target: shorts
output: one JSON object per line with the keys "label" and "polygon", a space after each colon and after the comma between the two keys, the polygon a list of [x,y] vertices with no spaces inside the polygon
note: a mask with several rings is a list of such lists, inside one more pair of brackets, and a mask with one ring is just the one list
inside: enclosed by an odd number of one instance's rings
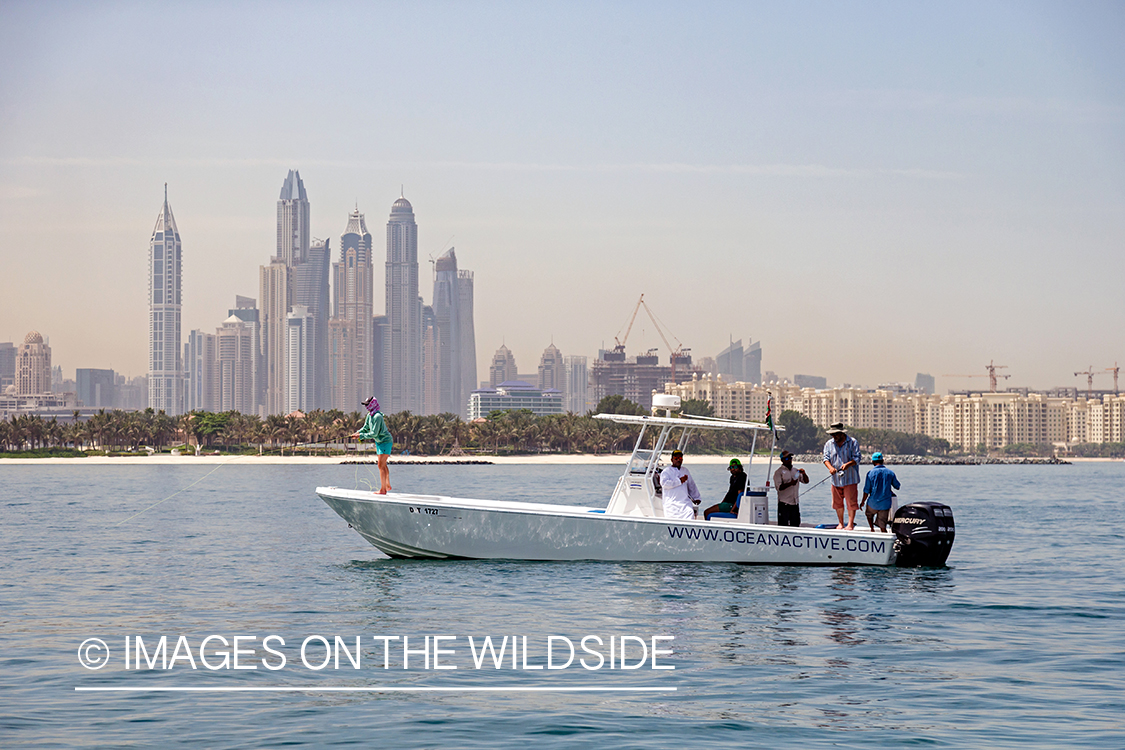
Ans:
{"label": "shorts", "polygon": [[873,509],[869,505],[864,508],[870,525],[878,525],[881,527],[885,527],[888,523],[889,519],[890,509],[877,510]]}
{"label": "shorts", "polygon": [[717,505],[717,512],[729,513],[733,512],[734,507],[733,503],[722,502]]}
{"label": "shorts", "polygon": [[386,441],[384,442],[379,442],[375,443],[377,455],[391,455],[393,448],[393,441]]}
{"label": "shorts", "polygon": [[853,511],[858,510],[858,483],[841,487],[832,486],[832,505],[833,509],[840,510],[844,509],[846,500],[848,510]]}

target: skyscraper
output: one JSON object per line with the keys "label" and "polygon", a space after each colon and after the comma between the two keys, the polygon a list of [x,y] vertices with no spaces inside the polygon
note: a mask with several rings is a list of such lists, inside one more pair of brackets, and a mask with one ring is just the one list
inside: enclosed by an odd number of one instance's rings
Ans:
{"label": "skyscraper", "polygon": [[440,395],[441,373],[439,332],[433,306],[423,304],[421,321],[422,335],[422,383],[421,392],[422,396],[421,413],[425,415],[435,415],[442,412]]}
{"label": "skyscraper", "polygon": [[356,411],[363,399],[372,394],[373,384],[372,330],[373,320],[371,245],[371,236],[366,227],[364,215],[359,213],[358,208],[350,214],[347,227],[341,238],[340,262],[333,264],[334,294],[333,318],[330,322],[330,375],[333,407],[348,412]]}
{"label": "skyscraper", "polygon": [[[216,333],[216,356],[214,392],[214,410],[219,411],[237,411],[243,414],[256,413],[257,402],[254,391],[256,375],[256,365],[259,355],[255,347],[257,327],[256,319],[248,322],[232,312]],[[247,299],[239,297],[240,302]]]}
{"label": "skyscraper", "polygon": [[564,396],[564,409],[575,414],[583,414],[591,407],[587,405],[588,397],[588,380],[587,357],[578,355],[564,356],[565,381]]}
{"label": "skyscraper", "polygon": [[19,347],[16,359],[15,378],[16,394],[21,396],[51,393],[52,370],[51,365],[51,350],[41,334],[36,331],[31,331],[25,337],[23,344]]}
{"label": "skyscraper", "polygon": [[382,363],[385,400],[380,401],[388,414],[408,410],[418,412],[421,407],[422,355],[421,306],[419,296],[419,273],[417,255],[417,227],[411,203],[403,197],[393,202],[387,228],[386,287],[385,301],[389,338],[386,357]]}
{"label": "skyscraper", "polygon": [[746,348],[744,352],[744,361],[743,368],[745,381],[750,383],[761,384],[762,380],[761,368],[762,354],[761,342],[754,342],[750,339],[750,343]]}
{"label": "skyscraper", "polygon": [[164,202],[150,241],[149,262],[149,350],[149,404],[155,411],[163,411],[169,415],[177,415],[183,412],[184,382],[180,343],[181,321],[181,268],[182,254],[181,239],[167,197],[166,183]]}
{"label": "skyscraper", "polygon": [[474,275],[472,271],[458,270],[458,295],[460,299],[460,334],[461,384],[460,406],[456,412],[467,417],[467,402],[470,393],[478,387],[477,372],[477,354],[475,344],[474,305]]}
{"label": "skyscraper", "polygon": [[[330,249],[328,240],[310,239],[310,206],[304,184],[297,170],[290,170],[283,184],[277,205],[277,256],[288,268],[288,293],[286,314],[298,305],[306,307],[311,320],[309,338],[315,350],[306,353],[309,366],[307,373],[308,380],[300,387],[309,394],[304,410],[327,407],[330,398],[328,383],[328,340]],[[280,387],[288,394],[288,384],[283,382]],[[277,358],[288,356],[278,353]]]}
{"label": "skyscraper", "polygon": [[7,386],[14,384],[16,368],[17,349],[12,342],[0,342],[0,394],[3,393]]}
{"label": "skyscraper", "polygon": [[116,387],[116,375],[112,369],[76,368],[77,396],[83,406],[89,408],[100,408],[112,409],[116,407],[115,395]]}
{"label": "skyscraper", "polygon": [[516,362],[513,353],[503,344],[494,355],[490,369],[490,386],[495,387],[506,381],[513,381],[518,378]]}
{"label": "skyscraper", "polygon": [[291,413],[298,410],[306,412],[311,410],[313,394],[313,354],[316,349],[313,319],[306,306],[294,304],[292,311],[287,314],[286,379],[286,398],[285,413]]}
{"label": "skyscraper", "polygon": [[251,349],[248,355],[250,371],[250,381],[244,385],[249,388],[249,396],[234,408],[244,414],[257,414],[264,401],[264,387],[263,366],[261,352],[261,325],[256,299],[236,295],[235,308],[228,310],[228,322],[230,315],[243,322],[247,327]]}
{"label": "skyscraper", "polygon": [[310,245],[310,207],[304,186],[298,171],[290,170],[283,184],[277,206],[277,255],[286,265],[294,266],[305,262]]}
{"label": "skyscraper", "polygon": [[438,383],[439,411],[457,414],[463,418],[467,416],[468,395],[476,388],[476,363],[473,318],[473,273],[468,271],[458,271],[455,249],[451,248],[436,259],[433,298],[437,344],[437,361],[427,364],[427,374],[436,369],[433,375]]}
{"label": "skyscraper", "polygon": [[932,395],[935,391],[935,379],[932,375],[921,373],[916,373],[915,387],[924,393]]}
{"label": "skyscraper", "polygon": [[326,408],[330,401],[328,382],[328,341],[330,249],[328,240],[313,239],[302,263],[290,265],[291,309],[299,305],[305,307],[310,318],[312,350],[309,354],[308,382],[305,386],[310,394],[308,404],[304,409]]}
{"label": "skyscraper", "polygon": [[550,389],[564,391],[565,383],[565,377],[563,356],[558,348],[552,342],[542,354],[538,369],[538,386],[541,390]]}
{"label": "skyscraper", "polygon": [[215,335],[192,329],[184,346],[185,377],[185,396],[184,411],[217,411],[215,391],[216,364],[217,360]]}
{"label": "skyscraper", "polygon": [[264,396],[263,403],[265,415],[285,413],[286,399],[286,349],[287,337],[286,328],[290,302],[289,287],[289,268],[281,258],[273,257],[269,266],[260,266],[261,332],[262,359],[264,382]]}
{"label": "skyscraper", "polygon": [[742,382],[744,378],[744,350],[741,338],[737,341],[733,342],[715,358],[717,372],[727,382]]}

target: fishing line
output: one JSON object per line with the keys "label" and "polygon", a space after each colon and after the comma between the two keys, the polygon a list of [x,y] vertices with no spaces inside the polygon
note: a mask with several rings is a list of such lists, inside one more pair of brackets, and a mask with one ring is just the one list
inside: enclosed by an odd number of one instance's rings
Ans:
{"label": "fishing line", "polygon": [[240,457],[235,456],[221,463],[205,475],[185,487],[178,490],[171,495],[149,506],[113,526],[116,527],[141,515],[201,482],[227,463]]}
{"label": "fishing line", "polygon": [[832,477],[832,474],[825,477],[817,483],[803,491],[808,492],[812,490],[819,486]]}

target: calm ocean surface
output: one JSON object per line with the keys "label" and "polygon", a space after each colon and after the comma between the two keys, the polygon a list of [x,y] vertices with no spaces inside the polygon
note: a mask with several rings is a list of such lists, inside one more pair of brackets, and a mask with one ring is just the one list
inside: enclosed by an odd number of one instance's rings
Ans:
{"label": "calm ocean surface", "polygon": [[[13,466],[0,464],[0,747],[356,747],[427,748],[942,747],[1125,748],[1125,462],[1066,466],[898,467],[902,501],[936,499],[953,506],[958,533],[948,568],[937,570],[769,567],[726,565],[389,561],[360,538],[312,492],[317,485],[353,486],[374,480],[366,466]],[[619,468],[596,466],[395,466],[391,474],[396,489],[439,494],[597,504],[605,503]],[[472,668],[465,637],[528,636],[530,664],[542,663],[546,636],[674,636],[673,671]],[[197,659],[200,640],[211,635],[258,637],[250,664],[261,664],[263,637],[280,634],[287,663],[281,670],[192,670],[184,658],[172,670],[124,669],[124,638],[187,637]],[[90,693],[75,687],[124,686],[675,687],[675,692]],[[405,671],[394,649],[388,671],[374,636],[410,636],[412,648],[428,635],[455,635],[455,670],[427,670],[417,655]],[[300,644],[308,635],[363,637],[362,668],[311,670],[300,663]],[[80,666],[77,649],[89,637],[106,641],[111,661],[97,672]],[[693,469],[707,500],[718,499],[727,480],[721,465]],[[806,522],[833,518],[825,484],[801,502]],[[129,520],[130,516],[197,481],[191,488]],[[318,663],[325,652],[312,644],[308,660]]]}

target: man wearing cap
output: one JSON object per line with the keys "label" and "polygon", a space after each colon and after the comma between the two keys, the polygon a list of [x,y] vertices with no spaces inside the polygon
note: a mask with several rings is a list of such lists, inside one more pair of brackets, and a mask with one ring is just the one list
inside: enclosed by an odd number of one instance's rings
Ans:
{"label": "man wearing cap", "polygon": [[695,507],[700,503],[700,495],[696,485],[688,470],[682,467],[683,455],[681,451],[677,450],[672,453],[671,460],[671,465],[662,471],[660,479],[662,490],[664,518],[695,520]]}
{"label": "man wearing cap", "polygon": [[[854,530],[854,518],[858,508],[858,494],[860,450],[857,441],[847,435],[842,423],[833,423],[827,431],[830,436],[824,447],[823,455],[824,463],[831,475],[832,491],[832,505],[838,516],[838,529]],[[846,526],[844,518],[845,506],[848,514]]]}
{"label": "man wearing cap", "polygon": [[885,467],[882,452],[875,452],[872,456],[873,468],[866,475],[863,498],[860,506],[866,504],[865,512],[871,531],[875,530],[874,526],[877,521],[881,532],[887,532],[887,525],[893,497],[892,489],[900,489],[901,485],[893,471]]}
{"label": "man wearing cap", "polygon": [[778,504],[777,517],[779,526],[799,527],[801,523],[799,505],[799,494],[798,483],[808,483],[809,479],[804,469],[794,469],[792,464],[793,455],[790,451],[786,450],[780,454],[781,466],[774,472],[774,482],[777,492]]}
{"label": "man wearing cap", "polygon": [[721,502],[708,508],[704,512],[704,520],[710,520],[710,516],[715,513],[734,513],[739,494],[745,492],[747,481],[747,476],[738,458],[732,458],[729,463],[730,481],[728,492]]}

